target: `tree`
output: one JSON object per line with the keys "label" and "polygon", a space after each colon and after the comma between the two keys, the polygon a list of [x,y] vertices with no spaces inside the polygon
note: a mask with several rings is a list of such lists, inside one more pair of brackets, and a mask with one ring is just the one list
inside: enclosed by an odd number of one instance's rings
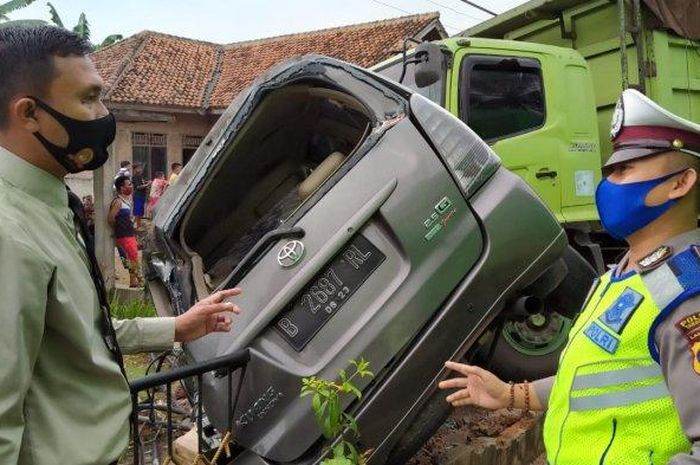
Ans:
{"label": "tree", "polygon": [[[47,21],[30,19],[26,20],[10,20],[7,15],[12,12],[27,7],[36,0],[11,0],[4,3],[0,4],[0,27],[15,26],[35,26],[47,24]],[[90,25],[84,12],[79,15],[78,23],[71,30],[76,33],[85,40],[90,41]],[[67,30],[57,10],[51,2],[47,3],[52,24]],[[93,44],[95,49],[99,49],[115,43],[123,39],[122,34],[112,34],[107,37],[98,45]]]}
{"label": "tree", "polygon": [[36,0],[11,0],[0,5],[0,22],[10,22],[10,21],[7,15],[8,14],[16,10],[24,8],[28,6]]}
{"label": "tree", "polygon": [[[82,38],[90,42],[90,26],[88,21],[84,12],[79,15],[78,23],[72,28],[72,31],[78,34]],[[67,29],[56,9],[51,2],[47,2],[52,22],[57,26],[62,28]],[[102,48],[117,42],[123,39],[122,34],[112,34],[103,40],[101,44],[95,46],[96,50]]]}
{"label": "tree", "polygon": [[0,4],[0,27],[15,26],[15,25],[28,26],[33,26],[45,24],[45,22],[40,20],[10,20],[7,15],[12,12],[28,6],[36,0],[12,0],[7,2]]}

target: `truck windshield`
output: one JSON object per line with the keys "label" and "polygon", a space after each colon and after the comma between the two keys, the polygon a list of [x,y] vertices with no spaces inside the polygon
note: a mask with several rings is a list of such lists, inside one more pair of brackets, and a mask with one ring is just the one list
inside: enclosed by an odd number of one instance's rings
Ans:
{"label": "truck windshield", "polygon": [[[408,87],[439,105],[442,105],[444,84],[444,68],[439,80],[430,86],[420,88],[416,85],[414,77],[415,67],[415,63],[408,63],[403,81],[400,83]],[[402,58],[399,57],[396,61],[377,69],[376,72],[398,82],[402,72]],[[408,54],[407,59],[410,60],[413,56]]]}

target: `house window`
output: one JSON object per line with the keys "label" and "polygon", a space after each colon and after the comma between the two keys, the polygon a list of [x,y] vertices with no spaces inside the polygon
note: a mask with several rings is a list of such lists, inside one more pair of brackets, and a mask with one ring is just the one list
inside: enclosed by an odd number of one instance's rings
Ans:
{"label": "house window", "polygon": [[132,133],[132,146],[133,164],[140,163],[144,168],[143,173],[144,179],[153,179],[155,173],[159,171],[167,174],[167,138],[165,134],[143,133]]}
{"label": "house window", "polygon": [[183,165],[186,165],[194,154],[199,146],[203,140],[203,136],[196,136],[182,135],[182,155]]}
{"label": "house window", "polygon": [[544,125],[545,119],[545,102],[541,68],[540,63],[535,59],[471,55],[463,60],[461,68],[460,109],[460,118],[485,141],[492,141],[534,130]]}

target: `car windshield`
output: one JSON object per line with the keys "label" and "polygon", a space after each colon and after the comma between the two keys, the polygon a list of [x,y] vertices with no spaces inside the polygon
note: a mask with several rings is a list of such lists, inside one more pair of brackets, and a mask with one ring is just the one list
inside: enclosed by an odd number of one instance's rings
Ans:
{"label": "car windshield", "polygon": [[[406,72],[402,84],[438,104],[442,105],[444,82],[444,68],[439,80],[429,86],[419,88],[415,82],[415,63],[409,63],[406,67]],[[375,70],[380,74],[398,82],[401,76],[403,68],[403,62],[402,58],[396,59],[398,60]],[[411,59],[413,55],[407,55],[407,61]]]}

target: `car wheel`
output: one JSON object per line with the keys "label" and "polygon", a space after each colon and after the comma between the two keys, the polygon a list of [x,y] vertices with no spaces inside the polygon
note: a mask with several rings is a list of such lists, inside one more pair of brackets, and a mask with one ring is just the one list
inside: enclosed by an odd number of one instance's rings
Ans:
{"label": "car wheel", "polygon": [[[509,381],[534,380],[553,375],[557,368],[560,353],[568,339],[568,335],[574,320],[580,311],[590,287],[596,276],[594,268],[572,247],[568,247],[563,256],[567,271],[566,277],[543,301],[543,310],[532,315],[507,317],[494,348],[488,364],[489,369],[503,379]],[[503,313],[508,316],[508,308]]]}
{"label": "car wheel", "polygon": [[555,373],[558,363],[559,355],[566,343],[572,320],[556,312],[534,314],[522,321],[512,320],[506,321],[494,348],[488,368],[503,380],[510,381],[535,380],[549,376]]}

